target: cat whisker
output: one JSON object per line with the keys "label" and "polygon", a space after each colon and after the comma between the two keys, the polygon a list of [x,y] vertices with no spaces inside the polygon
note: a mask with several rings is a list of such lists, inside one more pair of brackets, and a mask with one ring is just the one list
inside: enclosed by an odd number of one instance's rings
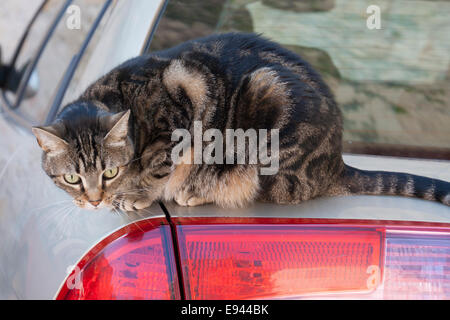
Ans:
{"label": "cat whisker", "polygon": [[47,211],[47,213],[43,215],[44,217],[44,219],[49,219],[57,215],[61,212],[65,210],[70,208],[71,206],[68,204],[61,207],[57,208],[51,211]]}
{"label": "cat whisker", "polygon": [[143,219],[146,217],[139,211],[143,211],[145,210],[141,209],[137,211],[133,211],[132,213],[137,216],[141,219]]}
{"label": "cat whisker", "polygon": [[113,195],[122,195],[126,194],[129,195],[127,194],[138,195],[139,193],[140,192],[147,192],[148,190],[149,189],[141,188],[139,189],[132,189],[119,192],[117,192]]}
{"label": "cat whisker", "polygon": [[16,149],[6,162],[1,172],[0,173],[0,181],[1,181],[6,172],[7,168],[8,168],[12,161],[18,154],[23,148],[19,148],[17,149]]}
{"label": "cat whisker", "polygon": [[120,217],[120,215],[117,211],[117,209],[113,207],[112,210],[112,212],[116,215]]}
{"label": "cat whisker", "polygon": [[73,201],[71,200],[62,200],[64,201],[60,201],[53,203],[49,204],[35,208],[33,208],[33,210],[31,212],[39,211],[40,210],[54,206],[63,204],[68,203],[73,203]]}
{"label": "cat whisker", "polygon": [[[58,224],[57,225],[57,229],[59,229],[61,230],[61,234],[67,234],[68,226],[69,228],[70,223],[67,223],[67,220],[71,215],[74,211],[76,208],[77,207],[73,207],[71,208],[65,212],[63,214]],[[60,228],[60,224],[62,224],[62,228]]]}
{"label": "cat whisker", "polygon": [[44,216],[42,221],[40,222],[42,226],[46,227],[50,222],[52,220],[56,220],[57,216],[59,221],[60,215],[61,215],[68,210],[75,207],[71,205],[67,205],[60,208],[58,208],[54,211],[49,212],[46,216]]}
{"label": "cat whisker", "polygon": [[[148,208],[145,208],[138,210],[141,211],[150,215],[154,215],[154,212],[150,211]],[[145,218],[144,216],[140,215],[141,217]]]}
{"label": "cat whisker", "polygon": [[117,215],[123,219],[124,219],[128,222],[130,222],[130,217],[128,215],[118,208],[114,208],[114,212],[118,214]]}
{"label": "cat whisker", "polygon": [[119,210],[116,209],[118,213],[125,217],[126,217],[127,221],[132,223],[133,224],[142,232],[144,232],[142,228],[140,227],[139,226],[136,222],[132,220],[129,214],[130,213],[126,213],[119,209]]}

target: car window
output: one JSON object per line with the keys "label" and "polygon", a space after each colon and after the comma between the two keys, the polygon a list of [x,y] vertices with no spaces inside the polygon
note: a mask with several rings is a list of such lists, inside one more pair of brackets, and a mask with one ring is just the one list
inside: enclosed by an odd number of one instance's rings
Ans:
{"label": "car window", "polygon": [[334,93],[344,117],[344,150],[348,152],[386,154],[450,159],[450,19],[450,1],[404,0],[381,1],[363,0],[330,0],[316,1],[294,0],[215,0],[205,1],[171,0],[154,36],[150,51],[165,49],[184,41],[209,34],[232,31],[255,32],[275,41],[301,55],[319,71]]}
{"label": "car window", "polygon": [[[96,51],[99,46],[104,31],[107,27],[115,7],[114,5],[109,6],[102,19],[87,47],[79,64],[76,69],[68,87],[65,93],[64,98],[60,106],[61,107],[74,100],[86,89],[86,85],[94,81],[95,79],[90,72],[93,69],[92,62],[97,54]],[[95,76],[99,76],[96,73]]]}
{"label": "car window", "polygon": [[[22,115],[34,123],[43,123],[59,84],[71,61],[78,52],[91,26],[102,6],[105,1],[97,0],[74,0],[66,9],[63,16],[59,21],[36,66],[37,79],[32,77],[30,81],[38,81],[38,88],[37,92],[33,97],[21,100],[18,110]],[[44,35],[46,35],[53,20],[61,9],[64,9],[65,1],[55,0],[49,0],[33,25],[17,60],[16,67],[20,69],[23,65],[30,61],[36,53]],[[13,93],[7,93],[8,100],[14,103],[18,97]]]}

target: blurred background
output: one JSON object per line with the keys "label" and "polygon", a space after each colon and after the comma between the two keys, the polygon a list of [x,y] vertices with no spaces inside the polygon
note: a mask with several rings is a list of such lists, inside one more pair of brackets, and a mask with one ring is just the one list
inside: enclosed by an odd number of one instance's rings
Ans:
{"label": "blurred background", "polygon": [[[239,31],[260,33],[302,56],[318,70],[334,93],[344,116],[344,136],[345,150],[349,152],[363,152],[370,148],[369,143],[377,143],[382,153],[395,149],[401,154],[418,147],[422,150],[436,148],[443,158],[448,158],[449,154],[446,150],[450,147],[450,1],[420,0],[260,0],[213,0],[201,2],[189,0],[177,0],[170,3],[152,45],[153,50],[167,48],[185,40],[210,34],[214,32]],[[381,28],[370,30],[365,24],[370,15],[366,11],[370,5],[376,5],[380,10]]]}

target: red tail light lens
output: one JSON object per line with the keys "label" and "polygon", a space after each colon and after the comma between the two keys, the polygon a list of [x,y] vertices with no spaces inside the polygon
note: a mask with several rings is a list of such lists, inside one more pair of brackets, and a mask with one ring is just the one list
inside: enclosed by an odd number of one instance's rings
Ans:
{"label": "red tail light lens", "polygon": [[311,224],[306,221],[290,220],[290,224],[272,224],[262,224],[256,219],[247,219],[249,223],[223,224],[214,224],[209,220],[180,219],[177,226],[185,291],[187,299],[228,299],[293,298],[422,299],[450,299],[450,227],[432,227],[389,225],[358,222],[353,225],[344,220],[325,221],[320,224]]}
{"label": "red tail light lens", "polygon": [[161,225],[162,221],[152,219],[138,222],[116,232],[98,244],[83,258],[63,285],[56,299],[75,300],[108,299],[180,299],[176,268],[170,231],[170,227],[166,225]]}
{"label": "red tail light lens", "polygon": [[209,225],[205,226],[178,226],[180,241],[185,247],[181,249],[181,262],[185,266],[183,275],[187,299],[243,299],[292,297],[312,293],[349,292],[371,292],[381,279],[383,264],[384,232],[377,228],[282,225]]}
{"label": "red tail light lens", "polygon": [[[93,248],[79,263],[62,287],[57,299],[181,299],[178,275],[182,278],[184,296],[188,299],[269,299],[292,298],[423,299],[450,299],[450,226],[443,224],[429,224],[411,223],[338,220],[231,218],[179,218],[174,220],[176,225],[173,234],[163,219],[150,219],[133,224],[112,234]],[[176,258],[180,268],[177,274]],[[173,241],[177,242],[177,248],[173,248]]]}

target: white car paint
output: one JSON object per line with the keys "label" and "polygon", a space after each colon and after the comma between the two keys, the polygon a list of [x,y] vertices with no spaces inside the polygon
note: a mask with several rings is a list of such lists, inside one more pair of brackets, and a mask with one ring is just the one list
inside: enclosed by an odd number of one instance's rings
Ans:
{"label": "white car paint", "polygon": [[[106,236],[129,222],[109,211],[87,211],[70,209],[70,197],[53,185],[40,168],[41,151],[30,133],[12,124],[5,117],[0,117],[2,132],[0,142],[0,299],[52,299],[73,265],[93,246]],[[317,199],[298,205],[283,206],[258,203],[248,208],[235,210],[221,209],[210,205],[192,208],[180,207],[172,203],[165,203],[171,216],[216,216],[285,217],[406,220],[450,223],[450,208],[436,202],[398,197],[364,196],[353,196]],[[133,0],[129,6],[124,5],[125,1],[115,3],[116,7],[108,22],[111,26],[100,39],[87,72],[80,84],[80,90],[108,70],[124,60],[139,54],[150,27],[154,22],[162,1]],[[351,155],[345,155],[345,161],[352,166],[364,169],[411,172],[450,181],[450,162]],[[164,213],[158,205],[153,205],[145,215],[163,217]],[[114,52],[111,56],[105,57],[105,52]],[[120,11],[118,6],[125,6]]]}

